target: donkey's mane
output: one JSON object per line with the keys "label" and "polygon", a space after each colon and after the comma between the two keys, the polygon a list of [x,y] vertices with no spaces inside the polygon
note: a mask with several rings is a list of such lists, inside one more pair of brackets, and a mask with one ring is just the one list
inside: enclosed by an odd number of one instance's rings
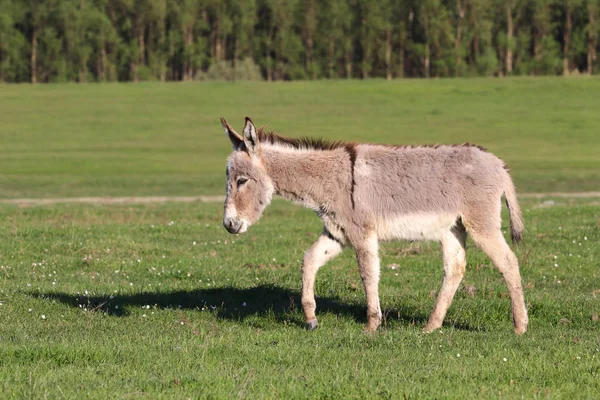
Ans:
{"label": "donkey's mane", "polygon": [[262,127],[257,130],[258,136],[260,142],[275,145],[279,144],[289,146],[301,150],[333,150],[342,148],[346,148],[354,143],[339,141],[334,141],[321,138],[308,137],[294,138],[282,136],[274,132],[265,132]]}
{"label": "donkey's mane", "polygon": [[402,145],[371,143],[363,143],[339,141],[335,141],[321,138],[309,137],[292,138],[280,135],[274,132],[266,132],[262,126],[257,130],[259,141],[264,143],[268,143],[272,145],[277,145],[277,144],[289,146],[296,149],[303,150],[327,150],[346,149],[353,148],[360,144],[380,146],[399,149],[424,148],[457,147],[473,147],[488,153],[487,149],[479,145],[468,142],[460,144],[440,144]]}

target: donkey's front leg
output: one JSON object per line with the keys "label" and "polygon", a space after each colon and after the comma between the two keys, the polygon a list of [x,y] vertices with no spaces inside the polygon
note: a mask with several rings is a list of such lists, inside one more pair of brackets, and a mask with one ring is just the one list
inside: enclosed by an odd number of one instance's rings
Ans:
{"label": "donkey's front leg", "polygon": [[341,244],[330,236],[326,230],[304,255],[302,269],[302,303],[307,329],[312,330],[318,326],[317,320],[315,315],[316,305],[314,294],[314,287],[316,276],[318,269],[331,259],[340,254],[343,248]]}
{"label": "donkey's front leg", "polygon": [[365,288],[367,303],[367,324],[365,328],[365,332],[374,332],[380,326],[382,319],[382,314],[379,300],[378,287],[380,275],[380,262],[378,254],[378,241],[376,236],[372,235],[365,242],[355,246],[356,255],[360,274]]}

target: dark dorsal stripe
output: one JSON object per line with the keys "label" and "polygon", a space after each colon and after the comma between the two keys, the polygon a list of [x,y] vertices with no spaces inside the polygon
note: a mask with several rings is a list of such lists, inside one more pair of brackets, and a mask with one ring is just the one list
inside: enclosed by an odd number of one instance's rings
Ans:
{"label": "dark dorsal stripe", "polygon": [[355,164],[357,156],[356,147],[353,143],[348,143],[344,147],[350,158],[351,177],[350,200],[351,200],[352,208],[353,210],[355,207],[354,192],[356,183],[355,182]]}

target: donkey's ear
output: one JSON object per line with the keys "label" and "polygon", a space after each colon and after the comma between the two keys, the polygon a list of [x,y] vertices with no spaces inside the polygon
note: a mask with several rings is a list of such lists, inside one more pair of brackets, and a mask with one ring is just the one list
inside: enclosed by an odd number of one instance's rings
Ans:
{"label": "donkey's ear", "polygon": [[252,155],[256,154],[258,150],[259,144],[257,131],[253,123],[249,117],[245,117],[245,126],[243,130],[243,135],[244,135],[243,139],[246,147],[249,154]]}
{"label": "donkey's ear", "polygon": [[225,119],[221,117],[221,123],[224,130],[226,134],[229,138],[233,146],[234,150],[237,150],[241,144],[242,143],[244,142],[244,139],[229,125]]}

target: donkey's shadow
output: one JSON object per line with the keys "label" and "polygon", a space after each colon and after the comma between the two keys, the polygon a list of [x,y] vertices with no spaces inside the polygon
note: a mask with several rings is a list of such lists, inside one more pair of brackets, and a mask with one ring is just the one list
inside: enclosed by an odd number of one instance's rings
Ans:
{"label": "donkey's shadow", "polygon": [[[296,310],[301,308],[299,291],[273,285],[260,285],[249,288],[226,287],[202,289],[187,291],[157,291],[126,295],[120,294],[116,295],[90,296],[58,292],[36,293],[32,296],[54,299],[75,308],[83,308],[95,312],[102,312],[112,316],[125,317],[129,315],[132,308],[150,306],[151,308],[168,309],[200,310],[213,312],[218,319],[238,321],[242,321],[249,317],[263,315],[272,313],[277,321],[284,321],[304,327],[303,315]],[[366,306],[346,303],[335,297],[317,297],[318,313],[330,313],[342,316],[348,316],[361,323],[366,323]],[[384,315],[406,324],[424,324],[426,316],[405,308],[384,310]]]}

